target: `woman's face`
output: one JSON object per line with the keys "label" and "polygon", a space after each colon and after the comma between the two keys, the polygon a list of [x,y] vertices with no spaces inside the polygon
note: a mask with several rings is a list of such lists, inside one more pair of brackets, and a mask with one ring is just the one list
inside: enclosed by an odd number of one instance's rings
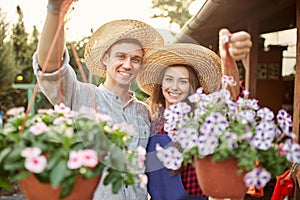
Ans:
{"label": "woman's face", "polygon": [[171,67],[168,67],[163,77],[162,82],[162,91],[163,95],[165,98],[166,107],[168,107],[173,104],[183,101],[188,97],[190,89],[189,74],[188,70],[183,66],[175,66]]}

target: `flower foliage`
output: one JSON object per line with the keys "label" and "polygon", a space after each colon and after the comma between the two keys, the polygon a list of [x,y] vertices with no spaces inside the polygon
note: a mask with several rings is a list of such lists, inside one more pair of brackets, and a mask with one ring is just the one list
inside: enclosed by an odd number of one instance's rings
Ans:
{"label": "flower foliage", "polygon": [[100,175],[105,168],[108,172],[104,178],[104,184],[112,184],[112,189],[114,193],[118,192],[123,184],[128,185],[139,183],[142,187],[146,184],[144,175],[140,173],[144,167],[145,153],[144,149],[140,146],[136,153],[128,148],[130,142],[135,133],[131,125],[123,123],[121,124],[113,124],[112,120],[109,116],[100,114],[88,108],[82,108],[79,112],[74,112],[63,104],[54,105],[54,109],[44,110],[39,110],[37,114],[25,116],[24,108],[15,108],[11,109],[6,113],[10,116],[0,133],[0,187],[9,188],[11,180],[20,180],[27,177],[32,172],[40,182],[49,183],[54,187],[61,186],[62,190],[61,197],[67,196],[72,190],[76,177],[81,176],[88,179]]}
{"label": "flower foliage", "polygon": [[179,169],[184,164],[191,163],[194,157],[201,159],[206,156],[211,156],[214,161],[225,160],[229,158],[237,158],[238,164],[246,173],[244,180],[248,187],[255,186],[258,188],[264,187],[269,180],[279,175],[289,168],[291,162],[300,163],[300,145],[294,142],[295,134],[291,132],[292,120],[290,115],[285,110],[281,109],[275,117],[271,110],[266,107],[259,107],[257,99],[249,99],[249,93],[245,90],[243,97],[239,97],[236,101],[233,101],[229,92],[226,87],[236,84],[230,77],[224,76],[222,79],[224,87],[218,91],[210,94],[204,94],[202,88],[200,88],[188,98],[192,106],[186,102],[180,102],[171,106],[165,110],[164,116],[166,120],[165,129],[172,140],[176,145],[170,146],[164,149],[157,144],[157,156],[163,163],[165,167],[174,170]]}

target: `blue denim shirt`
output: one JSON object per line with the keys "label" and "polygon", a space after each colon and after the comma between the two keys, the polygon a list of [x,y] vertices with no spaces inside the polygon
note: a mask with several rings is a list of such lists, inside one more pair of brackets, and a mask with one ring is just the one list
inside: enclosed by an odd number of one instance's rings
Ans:
{"label": "blue denim shirt", "polygon": [[[65,50],[64,58],[61,69],[52,73],[46,73],[42,74],[37,61],[37,54],[35,53],[33,57],[33,67],[35,75],[38,77],[42,75],[42,80],[38,79],[40,88],[41,90],[53,105],[59,103],[59,84],[58,80],[60,75],[62,79],[62,101],[65,105],[70,107],[74,111],[78,110],[82,106],[94,108],[92,103],[96,102],[97,110],[102,114],[107,114],[112,118],[114,123],[120,123],[125,122],[133,124],[135,131],[139,133],[137,136],[133,137],[129,147],[132,150],[136,150],[139,145],[140,145],[146,148],[150,132],[150,119],[148,110],[146,104],[136,99],[133,92],[129,91],[131,98],[127,103],[123,105],[120,98],[102,85],[98,86],[88,83],[83,83],[78,81],[75,73],[71,66],[68,64],[70,59],[67,51]],[[113,194],[110,185],[104,187],[103,180],[101,180],[94,194],[94,200],[98,200],[102,199],[109,200],[147,200],[147,189],[136,186],[131,186],[125,187],[124,185],[118,194]],[[101,177],[105,177],[104,173]]]}

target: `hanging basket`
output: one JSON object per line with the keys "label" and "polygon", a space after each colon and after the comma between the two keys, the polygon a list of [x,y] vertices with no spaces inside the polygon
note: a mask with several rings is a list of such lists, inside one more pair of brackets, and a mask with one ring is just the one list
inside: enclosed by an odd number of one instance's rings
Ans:
{"label": "hanging basket", "polygon": [[[42,183],[32,174],[31,173],[28,177],[20,181],[20,183],[21,189],[24,194],[26,198],[26,200],[61,200],[59,196],[61,192],[61,188],[59,187],[55,189],[49,184],[47,183]],[[98,184],[101,176],[97,176],[97,177],[90,179],[85,179],[81,177],[77,177],[74,187],[71,193],[65,198],[62,200],[92,200],[94,192],[95,191]]]}
{"label": "hanging basket", "polygon": [[229,159],[225,161],[221,161],[213,162],[210,156],[200,159],[195,159],[195,166],[198,182],[204,194],[211,197],[216,198],[229,198],[232,200],[242,200],[247,192],[247,188],[243,180],[245,173],[238,174],[239,167],[235,159]]}

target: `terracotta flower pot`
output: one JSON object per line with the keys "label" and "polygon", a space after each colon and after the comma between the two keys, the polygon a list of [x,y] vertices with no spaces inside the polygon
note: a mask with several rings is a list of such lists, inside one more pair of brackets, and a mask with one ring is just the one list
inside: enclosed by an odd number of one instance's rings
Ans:
{"label": "terracotta flower pot", "polygon": [[206,157],[202,159],[195,159],[195,166],[198,182],[204,194],[211,197],[216,198],[229,198],[232,200],[241,200],[245,195],[247,191],[247,188],[243,180],[245,173],[239,174],[236,172],[240,169],[235,159],[229,159],[225,161],[212,162],[210,157]]}
{"label": "terracotta flower pot", "polygon": [[[55,189],[49,184],[40,183],[35,177],[32,173],[28,177],[20,181],[20,183],[21,189],[24,194],[26,198],[26,200],[60,200],[59,196],[61,191],[61,188],[59,187]],[[79,176],[76,180],[74,187],[72,191],[64,200],[90,200],[93,198],[93,194],[99,182],[101,176],[97,176],[97,177],[90,179],[85,179]]]}

